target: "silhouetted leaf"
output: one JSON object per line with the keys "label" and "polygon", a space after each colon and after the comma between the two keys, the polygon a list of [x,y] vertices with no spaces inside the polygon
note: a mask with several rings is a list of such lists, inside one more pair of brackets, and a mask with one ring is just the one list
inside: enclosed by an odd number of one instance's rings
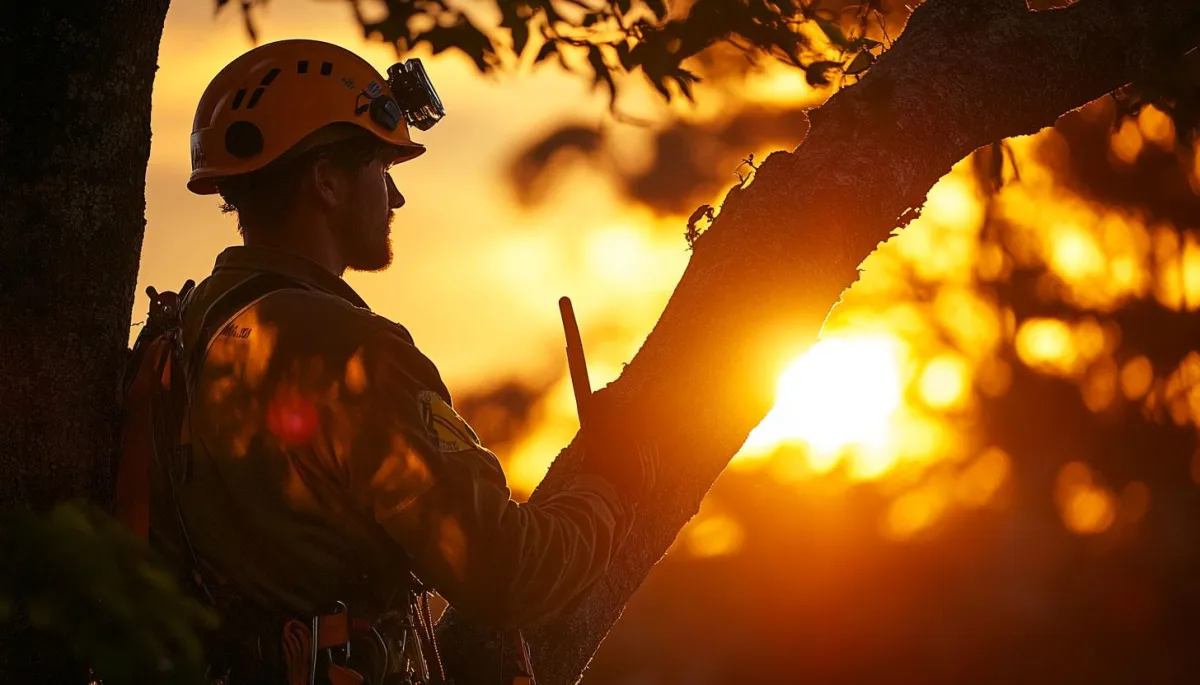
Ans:
{"label": "silhouetted leaf", "polygon": [[848,75],[857,75],[867,70],[873,63],[875,58],[873,54],[864,50],[856,55],[849,65],[844,68],[844,73]]}
{"label": "silhouetted leaf", "polygon": [[554,41],[547,41],[540,49],[534,60],[535,64],[539,63],[552,56],[552,55],[557,56],[558,52],[557,43]]}
{"label": "silhouetted leaf", "polygon": [[852,51],[871,50],[882,46],[882,43],[866,37],[860,37],[849,40],[848,50]]}
{"label": "silhouetted leaf", "polygon": [[633,66],[632,53],[631,49],[627,41],[623,41],[616,44],[616,51],[618,55],[618,58],[623,68],[627,71],[632,70]]}
{"label": "silhouetted leaf", "polygon": [[522,21],[512,28],[513,45],[515,53],[519,56],[523,53],[528,42],[529,36],[529,31],[528,24]]}
{"label": "silhouetted leaf", "polygon": [[838,25],[824,18],[818,17],[814,19],[823,32],[834,45],[844,49],[850,49],[850,42]]}
{"label": "silhouetted leaf", "polygon": [[457,24],[449,26],[436,26],[425,32],[414,37],[414,44],[424,41],[428,42],[433,53],[437,54],[451,48],[459,49],[472,59],[481,72],[487,71],[490,66],[488,57],[495,53],[490,39],[466,19]]}
{"label": "silhouetted leaf", "polygon": [[241,5],[243,19],[245,28],[252,42],[258,44],[258,37],[257,30],[251,12],[251,4],[250,0],[242,0]]}
{"label": "silhouetted leaf", "polygon": [[528,19],[523,15],[524,4],[515,2],[500,2],[501,16],[500,27],[509,30],[512,37],[513,51],[519,57],[523,53],[530,35]]}
{"label": "silhouetted leaf", "polygon": [[609,70],[604,60],[600,47],[596,45],[593,45],[588,47],[588,61],[592,68],[595,74],[594,83],[599,83],[603,76],[608,74]]}
{"label": "silhouetted leaf", "polygon": [[681,90],[688,99],[694,101],[692,85],[700,80],[697,75],[683,68],[678,68],[672,73],[672,77],[679,86]]}
{"label": "silhouetted leaf", "polygon": [[840,68],[841,65],[837,62],[829,61],[817,61],[807,66],[805,70],[805,79],[812,87],[829,85],[830,81],[827,75],[827,71]]}
{"label": "silhouetted leaf", "polygon": [[614,101],[616,96],[616,89],[615,82],[605,61],[600,46],[593,45],[589,47],[588,61],[594,72],[594,85],[598,85],[603,82],[607,86],[610,97],[610,102]]}
{"label": "silhouetted leaf", "polygon": [[663,19],[667,16],[667,7],[664,0],[645,0],[645,4],[659,21]]}

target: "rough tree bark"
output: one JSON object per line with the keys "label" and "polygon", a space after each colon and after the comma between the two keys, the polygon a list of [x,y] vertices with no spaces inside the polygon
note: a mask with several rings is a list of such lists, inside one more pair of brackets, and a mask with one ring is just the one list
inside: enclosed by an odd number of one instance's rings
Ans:
{"label": "rough tree bark", "polygon": [[144,226],[145,181],[150,145],[151,92],[168,0],[123,0],[71,3],[13,0],[0,6],[0,270],[0,508],[18,505],[41,508],[65,498],[84,497],[104,504],[108,497],[118,427],[116,397],[117,372],[125,353]]}
{"label": "rough tree bark", "polygon": [[[929,188],[972,150],[1003,138],[1035,132],[1066,112],[1114,90],[1157,66],[1159,60],[1200,45],[1200,4],[1192,0],[1083,0],[1065,9],[1030,13],[1023,0],[929,0],[914,11],[902,36],[858,85],[845,89],[811,115],[812,127],[805,142],[792,153],[775,153],[761,165],[749,186],[729,192],[719,217],[697,243],[694,256],[655,329],[620,379],[600,393],[658,442],[665,461],[657,495],[641,510],[634,531],[609,573],[573,613],[530,633],[539,683],[557,685],[575,682],[628,600],[698,506],[711,485],[770,405],[771,388],[786,359],[814,340],[830,308],[858,276],[857,266],[903,219],[907,209],[920,207]],[[496,635],[450,611],[438,629],[448,668],[459,685],[495,683]],[[533,502],[552,493],[577,465],[579,455],[568,445],[533,496]]]}

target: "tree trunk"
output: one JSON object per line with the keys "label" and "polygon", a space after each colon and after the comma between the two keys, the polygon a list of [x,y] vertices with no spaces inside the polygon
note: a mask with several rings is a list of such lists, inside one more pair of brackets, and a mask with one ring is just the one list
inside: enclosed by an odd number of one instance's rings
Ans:
{"label": "tree trunk", "polygon": [[0,9],[0,212],[0,471],[0,508],[23,506],[42,508],[58,500],[82,496],[107,506],[111,490],[111,470],[119,427],[116,398],[118,373],[124,358],[144,228],[145,182],[150,146],[151,93],[168,0],[114,0],[107,2],[48,2],[13,0]]}
{"label": "tree trunk", "polygon": [[[792,153],[776,153],[763,163],[748,186],[731,190],[715,223],[697,242],[693,258],[657,326],[626,371],[600,396],[624,408],[632,423],[658,442],[665,463],[656,495],[641,509],[634,531],[609,572],[576,611],[530,633],[539,685],[575,683],[630,597],[699,505],[712,483],[770,407],[773,386],[784,363],[813,341],[830,308],[858,276],[857,265],[900,224],[907,209],[920,207],[929,188],[959,160],[977,148],[1003,138],[1035,132],[1061,115],[1125,84],[1154,67],[1160,57],[1177,55],[1200,43],[1200,4],[1192,0],[1083,0],[1066,9],[1030,13],[1023,0],[928,0],[914,11],[902,36],[857,85],[844,89],[811,116],[812,127],[805,142]],[[438,629],[448,669],[459,685],[495,684],[496,640],[493,632],[462,619],[452,609]],[[578,454],[569,446],[557,459],[532,501],[551,495],[577,466]],[[723,630],[714,616],[714,640]]]}

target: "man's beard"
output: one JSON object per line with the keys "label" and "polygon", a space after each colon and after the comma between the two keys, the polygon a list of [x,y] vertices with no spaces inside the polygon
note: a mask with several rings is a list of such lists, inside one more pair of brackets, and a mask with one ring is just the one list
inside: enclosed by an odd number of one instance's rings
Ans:
{"label": "man's beard", "polygon": [[372,272],[384,270],[391,264],[393,257],[390,238],[390,228],[395,216],[394,211],[389,211],[386,224],[381,232],[365,236],[360,234],[349,237],[343,247],[343,253],[346,260],[347,268],[355,271]]}

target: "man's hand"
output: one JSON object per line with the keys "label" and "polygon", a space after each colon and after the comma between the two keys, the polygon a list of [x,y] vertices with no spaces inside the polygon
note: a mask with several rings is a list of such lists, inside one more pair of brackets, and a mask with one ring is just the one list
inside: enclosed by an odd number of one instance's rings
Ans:
{"label": "man's hand", "polygon": [[600,476],[609,482],[621,497],[634,504],[643,500],[654,488],[660,460],[658,448],[648,427],[631,418],[632,412],[622,412],[611,404],[601,390],[589,398],[586,424],[582,431],[584,454],[581,471]]}

